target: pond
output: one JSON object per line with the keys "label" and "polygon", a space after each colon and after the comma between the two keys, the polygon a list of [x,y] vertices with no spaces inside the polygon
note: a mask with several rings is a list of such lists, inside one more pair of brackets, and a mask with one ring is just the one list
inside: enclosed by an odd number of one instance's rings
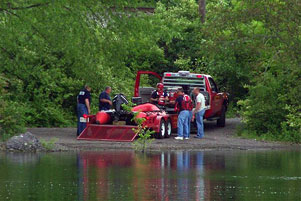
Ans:
{"label": "pond", "polygon": [[27,201],[39,200],[43,201],[52,200],[72,201],[79,200],[114,200],[118,201],[137,200],[169,200],[173,201],[178,200],[251,200],[301,200],[301,151],[218,151],[193,152],[189,151],[162,152],[150,153],[144,155],[128,151],[83,152],[77,153],[42,153],[38,154],[6,153],[0,153],[0,200]]}

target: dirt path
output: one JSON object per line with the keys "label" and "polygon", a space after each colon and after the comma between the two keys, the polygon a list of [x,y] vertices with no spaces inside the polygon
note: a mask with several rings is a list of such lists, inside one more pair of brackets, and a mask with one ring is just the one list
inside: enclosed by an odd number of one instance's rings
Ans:
{"label": "dirt path", "polygon": [[[175,133],[172,138],[160,140],[156,139],[150,146],[150,150],[175,150],[179,149],[192,150],[212,150],[239,149],[243,150],[274,149],[290,148],[301,149],[301,145],[292,145],[285,143],[276,143],[259,141],[248,139],[244,139],[236,137],[235,136],[236,127],[240,124],[240,119],[236,118],[231,119],[227,119],[227,124],[225,128],[219,128],[215,126],[215,122],[209,122],[205,121],[205,137],[202,139],[196,139],[192,137],[196,135],[194,133],[189,140],[178,141],[173,138]],[[48,140],[52,138],[56,138],[58,139],[56,143],[67,150],[96,150],[119,149],[132,149],[132,143],[128,142],[117,142],[95,141],[88,141],[76,140],[76,128],[32,128],[27,131],[29,131],[41,139]]]}

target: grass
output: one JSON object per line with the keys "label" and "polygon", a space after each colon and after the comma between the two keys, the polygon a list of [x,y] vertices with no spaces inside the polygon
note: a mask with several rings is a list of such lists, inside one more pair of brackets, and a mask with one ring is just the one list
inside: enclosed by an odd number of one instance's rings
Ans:
{"label": "grass", "polygon": [[300,142],[299,138],[297,139],[290,135],[294,134],[292,132],[289,136],[287,133],[276,133],[278,134],[272,133],[264,133],[259,135],[254,131],[247,129],[243,123],[242,124],[238,126],[236,132],[236,136],[241,137],[247,139],[252,139],[260,141],[273,142],[287,142],[292,143],[299,144]]}
{"label": "grass", "polygon": [[40,141],[43,147],[48,151],[50,151],[54,149],[55,147],[55,143],[59,140],[56,138],[51,138],[49,141],[41,139]]}

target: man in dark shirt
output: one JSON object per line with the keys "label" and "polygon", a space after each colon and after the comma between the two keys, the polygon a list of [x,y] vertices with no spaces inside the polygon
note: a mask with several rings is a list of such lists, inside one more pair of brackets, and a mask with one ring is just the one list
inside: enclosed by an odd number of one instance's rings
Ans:
{"label": "man in dark shirt", "polygon": [[77,97],[77,115],[78,119],[77,130],[77,136],[79,136],[82,131],[86,128],[86,119],[82,116],[90,114],[91,95],[90,94],[91,89],[87,84],[79,93]]}
{"label": "man in dark shirt", "polygon": [[183,88],[179,88],[177,92],[178,97],[177,98],[175,102],[175,110],[179,112],[178,115],[178,121],[177,125],[178,129],[178,136],[174,138],[177,140],[189,139],[189,128],[190,112],[187,108],[183,108],[183,101],[185,101],[184,98],[190,98],[186,95],[185,94]]}
{"label": "man in dark shirt", "polygon": [[165,105],[165,102],[168,101],[168,93],[164,91],[164,85],[162,83],[158,83],[157,86],[157,90],[154,91],[151,95],[151,99],[150,99],[153,104],[164,105]]}
{"label": "man in dark shirt", "polygon": [[111,87],[107,87],[106,86],[105,91],[103,91],[99,96],[99,111],[106,110],[110,110],[112,105],[112,100],[111,102],[110,94],[112,90],[111,91]]}

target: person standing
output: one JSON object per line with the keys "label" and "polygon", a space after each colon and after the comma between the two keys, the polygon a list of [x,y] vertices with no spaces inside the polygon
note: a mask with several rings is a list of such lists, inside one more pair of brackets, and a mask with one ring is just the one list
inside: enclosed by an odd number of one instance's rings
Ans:
{"label": "person standing", "polygon": [[178,119],[178,136],[174,138],[177,140],[189,139],[189,129],[190,111],[191,111],[193,107],[192,102],[189,96],[185,94],[182,88],[179,88],[177,92],[178,97],[177,98],[175,102],[175,110],[179,112]]}
{"label": "person standing", "polygon": [[[190,112],[189,116],[189,120],[188,123],[189,121],[188,125],[189,123],[188,128],[188,132],[190,136],[191,127],[192,115],[193,115],[192,110],[188,111]],[[183,86],[184,93],[188,95],[190,96],[188,97],[191,97],[190,94],[191,96],[190,91],[190,87],[186,85],[187,86]]]}
{"label": "person standing", "polygon": [[82,131],[86,128],[86,120],[84,117],[84,115],[89,115],[91,111],[90,112],[91,97],[90,93],[91,89],[88,85],[84,85],[86,86],[81,90],[80,91],[77,97],[77,115],[78,119],[77,128],[77,136],[79,136]]}
{"label": "person standing", "polygon": [[165,105],[166,101],[168,101],[168,93],[164,91],[164,85],[162,83],[158,83],[157,86],[157,90],[155,90],[151,95],[151,99],[150,97],[151,103],[161,105]]}
{"label": "person standing", "polygon": [[192,122],[195,118],[196,119],[197,127],[197,136],[194,137],[196,138],[200,138],[200,139],[204,137],[204,132],[203,117],[205,113],[206,109],[205,104],[205,98],[203,94],[201,93],[200,92],[200,88],[196,87],[197,88],[194,88],[193,92],[196,97],[195,103],[196,101],[196,106],[194,110],[193,109],[193,113]]}
{"label": "person standing", "polygon": [[106,110],[110,110],[112,105],[112,100],[111,102],[110,94],[112,90],[111,91],[111,87],[107,86],[103,92],[101,94],[100,92],[99,99],[99,111]]}

